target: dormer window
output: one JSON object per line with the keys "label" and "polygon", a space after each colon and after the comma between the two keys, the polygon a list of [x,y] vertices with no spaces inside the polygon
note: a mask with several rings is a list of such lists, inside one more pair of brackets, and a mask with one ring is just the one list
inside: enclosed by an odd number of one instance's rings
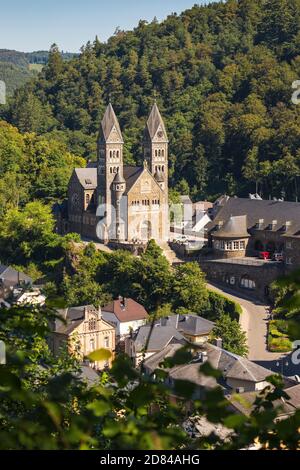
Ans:
{"label": "dormer window", "polygon": [[264,219],[259,219],[255,226],[255,229],[261,230],[263,227],[264,223]]}
{"label": "dormer window", "polygon": [[277,224],[277,220],[272,220],[272,221],[268,226],[268,230],[274,230]]}
{"label": "dormer window", "polygon": [[287,232],[291,226],[292,222],[290,221],[286,221],[283,228],[284,231]]}

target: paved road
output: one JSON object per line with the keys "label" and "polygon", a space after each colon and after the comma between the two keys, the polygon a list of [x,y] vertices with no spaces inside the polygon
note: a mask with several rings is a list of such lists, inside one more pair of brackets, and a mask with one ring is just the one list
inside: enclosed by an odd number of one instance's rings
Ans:
{"label": "paved road", "polygon": [[264,305],[258,301],[253,300],[244,296],[237,295],[233,290],[208,284],[208,288],[225,295],[229,298],[240,304],[243,310],[243,314],[241,315],[240,322],[241,326],[247,335],[249,351],[249,359],[256,361],[272,361],[277,360],[283,355],[280,353],[272,353],[267,350],[267,325],[268,315],[266,312],[266,305]]}
{"label": "paved road", "polygon": [[[300,375],[300,351],[294,351],[294,353],[284,354],[282,353],[272,353],[267,350],[267,316],[265,308],[266,306],[259,302],[249,298],[241,296],[232,290],[223,287],[207,284],[208,288],[224,295],[240,304],[243,311],[240,321],[241,326],[247,335],[249,351],[248,358],[268,369],[274,372],[280,373],[287,377],[292,377],[296,375]],[[294,358],[291,357],[294,354]]]}

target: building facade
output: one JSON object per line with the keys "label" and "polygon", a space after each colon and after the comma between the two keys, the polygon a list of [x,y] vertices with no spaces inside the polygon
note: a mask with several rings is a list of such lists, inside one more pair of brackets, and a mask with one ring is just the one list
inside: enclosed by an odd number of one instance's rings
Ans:
{"label": "building facade", "polygon": [[[165,126],[156,103],[153,106],[145,127],[143,138],[144,164],[139,167],[124,164],[123,153],[124,141],[117,117],[110,102],[107,108],[101,123],[98,141],[98,158],[97,163],[88,164],[87,168],[78,168],[74,170],[69,183],[68,191],[67,220],[66,226],[68,231],[78,233],[85,237],[102,241],[106,243],[111,241],[126,242],[147,241],[154,238],[158,242],[167,240],[169,235],[168,206],[168,139]],[[64,225],[59,219],[59,227]]]}
{"label": "building facade", "polygon": [[283,201],[239,198],[224,198],[212,222],[208,224],[208,235],[209,251],[204,255],[200,257],[200,264],[210,280],[220,284],[226,285],[234,290],[266,300],[270,292],[269,288],[273,281],[280,276],[300,268],[300,203]]}
{"label": "building facade", "polygon": [[91,304],[86,306],[72,307],[58,311],[61,319],[56,319],[51,326],[51,334],[49,340],[49,344],[51,349],[54,354],[58,354],[59,350],[67,344],[70,353],[75,354],[82,360],[92,352],[99,349],[107,349],[111,354],[110,360],[96,361],[92,365],[95,369],[100,370],[110,366],[114,356],[115,348],[115,327],[107,321],[103,319],[101,310],[96,308]]}

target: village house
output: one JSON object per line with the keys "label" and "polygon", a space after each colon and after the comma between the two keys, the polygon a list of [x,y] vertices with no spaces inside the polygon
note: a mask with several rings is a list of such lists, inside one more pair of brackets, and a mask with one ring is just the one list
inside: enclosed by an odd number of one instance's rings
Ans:
{"label": "village house", "polygon": [[210,334],[214,327],[214,323],[201,317],[192,315],[174,315],[160,318],[153,324],[142,326],[136,333],[131,335],[125,342],[125,351],[131,358],[136,367],[142,360],[162,350],[170,344],[185,344],[190,343],[201,344],[208,341]]}
{"label": "village house", "polygon": [[[295,413],[295,411],[300,409],[300,384],[292,384],[290,379],[290,383],[284,388],[284,392],[288,395],[288,399],[283,397],[278,399],[273,402],[274,407],[277,408],[277,420],[282,420],[287,418]],[[244,392],[241,396],[233,395],[229,397],[231,408],[235,412],[249,416],[252,411],[253,411],[255,406],[254,403],[257,397],[257,393],[253,392]]]}
{"label": "village house", "polygon": [[103,319],[107,321],[111,324],[115,326],[116,331],[117,341],[122,341],[125,337],[127,335],[135,331],[140,327],[146,323],[148,318],[148,314],[144,307],[133,299],[120,296],[117,300],[114,300],[102,308],[102,315]]}
{"label": "village house", "polygon": [[100,349],[107,349],[112,354],[109,360],[95,362],[90,365],[96,369],[100,370],[110,366],[115,353],[115,327],[104,319],[102,316],[100,308],[96,308],[92,305],[85,305],[87,306],[71,307],[57,311],[62,319],[56,319],[51,325],[51,334],[49,340],[50,347],[53,353],[57,354],[60,348],[67,344],[70,352],[79,356],[82,360],[88,355],[94,351]]}
{"label": "village house", "polygon": [[163,326],[159,324],[153,325],[150,324],[140,327],[138,331],[133,334],[125,340],[125,352],[131,359],[135,367],[138,367],[144,359],[148,358],[154,354],[160,351],[170,344],[178,344],[182,345],[187,344],[187,341],[183,335],[177,331],[174,326],[168,325]]}
{"label": "village house", "polygon": [[[208,343],[204,343],[194,354],[194,356],[188,364],[178,365],[169,369],[165,369],[168,373],[167,384],[174,388],[176,380],[187,380],[193,382],[196,386],[194,398],[202,398],[207,390],[219,386],[223,389],[224,395],[235,393],[253,392],[264,389],[268,385],[267,378],[272,374],[269,370],[245,358],[227,351],[215,345]],[[182,347],[178,344],[169,344],[163,349],[145,360],[144,365],[144,370],[150,375],[154,373],[160,366],[164,359],[172,357]],[[221,378],[209,377],[199,372],[199,367],[207,361],[215,369],[221,372]]]}
{"label": "village house", "polygon": [[33,285],[33,279],[22,272],[18,271],[10,266],[5,266],[7,265],[0,264],[0,297],[4,299],[11,295],[12,291],[15,287],[21,287],[19,286],[27,287]]}

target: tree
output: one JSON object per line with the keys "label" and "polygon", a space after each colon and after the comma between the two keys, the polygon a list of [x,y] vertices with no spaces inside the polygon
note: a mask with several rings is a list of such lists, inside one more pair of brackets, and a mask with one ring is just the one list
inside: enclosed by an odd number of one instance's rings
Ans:
{"label": "tree", "polygon": [[222,347],[228,351],[242,356],[246,356],[248,352],[246,337],[246,333],[242,330],[240,325],[237,320],[232,320],[229,315],[225,314],[221,314],[216,323],[213,333],[214,337],[222,339]]}
{"label": "tree", "polygon": [[200,314],[207,304],[208,298],[208,292],[206,288],[204,273],[201,270],[198,263],[193,262],[176,266],[175,269],[172,286],[172,300],[173,308],[175,311],[180,308],[185,310],[186,312]]}

